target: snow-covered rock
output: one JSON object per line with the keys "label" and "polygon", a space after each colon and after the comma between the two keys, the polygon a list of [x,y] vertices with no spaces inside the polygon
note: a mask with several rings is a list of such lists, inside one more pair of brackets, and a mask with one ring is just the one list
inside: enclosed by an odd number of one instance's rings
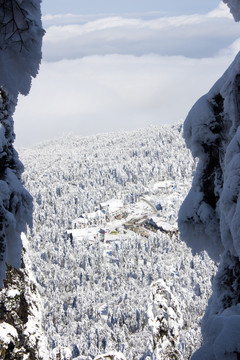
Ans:
{"label": "snow-covered rock", "polygon": [[4,283],[4,288],[0,290],[0,358],[4,360],[29,360],[33,358],[37,360],[48,359],[49,353],[47,349],[47,344],[45,336],[43,332],[41,318],[41,301],[36,288],[36,284],[30,270],[30,261],[25,249],[21,269],[16,270],[8,265],[5,282]]}
{"label": "snow-covered rock", "polygon": [[[240,331],[239,324],[240,284],[239,280],[240,270],[240,174],[240,52],[231,65],[210,91],[195,104],[189,113],[184,125],[184,135],[187,145],[199,160],[192,187],[179,212],[179,227],[182,237],[192,248],[196,252],[206,249],[212,258],[220,260],[219,268],[213,283],[213,293],[211,297],[202,323],[203,345],[191,358],[195,360],[209,359],[213,360],[226,359],[237,359],[240,355],[239,341]],[[240,0],[226,1],[227,2],[236,20],[239,20]]]}
{"label": "snow-covered rock", "polygon": [[41,24],[40,0],[26,0],[16,1],[6,0],[0,2],[0,16],[1,20],[0,35],[0,148],[0,287],[2,287],[6,269],[5,262],[15,267],[19,267],[21,263],[21,253],[22,249],[21,236],[21,232],[26,231],[26,224],[31,224],[32,210],[32,201],[31,197],[22,185],[21,178],[23,167],[13,146],[15,137],[12,117],[16,106],[18,95],[20,93],[27,95],[30,89],[32,78],[36,76],[38,71],[41,58],[41,51],[42,37],[44,33]]}

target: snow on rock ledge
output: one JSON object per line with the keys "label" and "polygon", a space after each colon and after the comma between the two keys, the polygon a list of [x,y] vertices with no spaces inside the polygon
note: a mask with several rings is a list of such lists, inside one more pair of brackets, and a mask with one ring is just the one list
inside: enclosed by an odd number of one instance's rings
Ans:
{"label": "snow on rock ledge", "polygon": [[36,284],[32,276],[30,269],[30,261],[24,250],[24,255],[22,261],[22,268],[18,270],[8,266],[7,273],[7,280],[4,281],[4,288],[0,290],[0,359],[7,360],[21,360],[34,359],[38,360],[49,359],[45,336],[42,329],[41,314],[41,302],[36,288]]}
{"label": "snow on rock ledge", "polygon": [[5,322],[1,323],[0,324],[0,343],[3,344],[3,343],[9,345],[12,340],[13,342],[15,341],[13,340],[18,338],[18,334],[16,329],[11,325]]}

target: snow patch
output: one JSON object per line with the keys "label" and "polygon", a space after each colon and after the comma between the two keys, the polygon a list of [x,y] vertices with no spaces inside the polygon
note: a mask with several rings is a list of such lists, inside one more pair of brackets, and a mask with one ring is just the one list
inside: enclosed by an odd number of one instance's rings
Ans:
{"label": "snow patch", "polygon": [[6,344],[9,344],[12,340],[14,343],[17,338],[18,340],[18,334],[16,329],[11,325],[7,323],[3,322],[4,323],[0,323],[0,341],[1,341]]}

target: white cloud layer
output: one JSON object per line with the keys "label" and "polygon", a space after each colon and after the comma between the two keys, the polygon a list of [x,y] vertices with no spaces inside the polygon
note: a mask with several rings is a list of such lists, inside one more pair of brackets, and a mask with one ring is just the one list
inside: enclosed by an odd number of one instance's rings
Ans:
{"label": "white cloud layer", "polygon": [[137,128],[174,122],[185,118],[193,103],[210,88],[231,62],[239,47],[240,27],[233,20],[226,5],[222,5],[207,15],[195,15],[172,17],[160,17],[153,14],[142,16],[101,18],[94,16],[59,15],[45,17],[45,25],[48,29],[44,42],[44,60],[38,78],[34,81],[29,97],[20,98],[15,115],[15,125],[18,145],[26,145],[68,133],[87,135],[102,132]]}
{"label": "white cloud layer", "polygon": [[240,32],[239,25],[234,22],[227,6],[221,3],[217,9],[205,15],[198,14],[169,17],[159,17],[159,14],[153,14],[148,18],[132,16],[122,17],[119,16],[99,18],[90,18],[82,16],[70,15],[45,16],[45,23],[47,31],[44,41],[43,51],[45,60],[50,61],[57,61],[63,59],[73,59],[91,55],[122,54],[145,55],[143,54],[153,53],[161,55],[182,55],[190,57],[205,57],[214,56],[222,47],[226,47],[238,37]]}
{"label": "white cloud layer", "polygon": [[65,60],[55,63],[43,63],[39,77],[35,81],[30,96],[20,99],[15,116],[15,121],[17,137],[17,144],[25,146],[43,140],[69,133],[85,135],[118,130],[131,129],[174,122],[184,118],[195,101],[208,90],[231,62],[230,49],[225,56],[202,59],[191,59],[183,57],[165,57],[157,55],[147,55],[139,57],[131,55],[116,55],[92,56],[74,60]]}

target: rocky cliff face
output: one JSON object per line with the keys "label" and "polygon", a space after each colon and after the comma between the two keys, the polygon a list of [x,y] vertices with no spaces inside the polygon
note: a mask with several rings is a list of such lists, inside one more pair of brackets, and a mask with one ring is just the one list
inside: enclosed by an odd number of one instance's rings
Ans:
{"label": "rocky cliff face", "polygon": [[22,263],[21,268],[17,270],[10,266],[7,267],[6,278],[4,282],[4,288],[0,290],[0,358],[4,360],[40,360],[46,358],[46,346],[44,343],[44,337],[41,329],[40,308],[40,303],[35,284],[29,272],[28,265],[28,259],[25,253],[22,258]]}
{"label": "rocky cliff face", "polygon": [[239,326],[240,316],[240,288],[239,284],[240,244],[239,238],[240,230],[240,114],[240,53],[236,58],[230,67],[208,93],[204,96],[194,105],[185,122],[184,129],[184,135],[187,145],[199,160],[192,187],[179,212],[179,226],[182,236],[195,252],[206,249],[213,258],[217,259],[221,253],[219,270],[214,282],[212,295],[202,325],[202,330],[204,345],[192,358],[198,360],[205,358],[215,360],[240,359],[240,346],[238,340],[240,332]]}

